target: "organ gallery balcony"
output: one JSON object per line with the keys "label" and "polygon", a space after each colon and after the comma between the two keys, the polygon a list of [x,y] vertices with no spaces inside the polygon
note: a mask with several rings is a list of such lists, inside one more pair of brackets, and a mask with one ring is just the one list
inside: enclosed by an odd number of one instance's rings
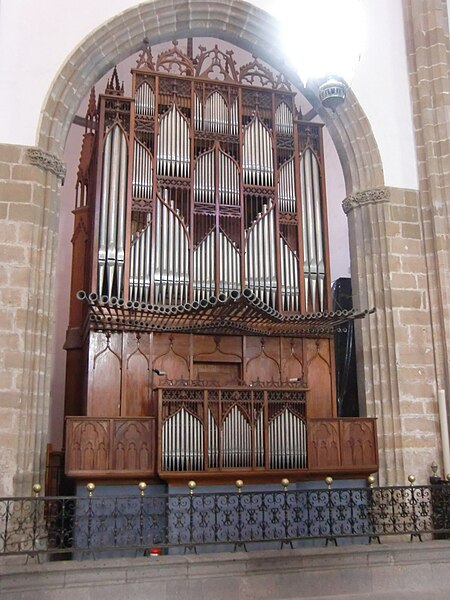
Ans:
{"label": "organ gallery balcony", "polygon": [[234,481],[238,475],[247,481],[260,482],[278,481],[286,473],[292,481],[312,479],[328,474],[340,477],[364,477],[378,469],[375,419],[365,418],[308,418],[307,389],[300,387],[247,387],[219,388],[182,385],[158,388],[158,418],[105,418],[71,417],[67,418],[66,459],[66,473],[71,477],[123,480],[132,480],[138,478],[159,478],[167,482],[185,482],[192,478],[199,482],[222,483]]}

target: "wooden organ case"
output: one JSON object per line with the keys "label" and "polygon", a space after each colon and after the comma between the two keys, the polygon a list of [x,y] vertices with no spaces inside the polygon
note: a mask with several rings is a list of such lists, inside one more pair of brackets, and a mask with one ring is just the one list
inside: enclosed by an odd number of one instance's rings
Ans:
{"label": "wooden organ case", "polygon": [[350,318],[362,317],[364,312],[330,312],[329,258],[321,124],[303,122],[296,106],[296,93],[282,74],[274,74],[256,58],[238,69],[231,51],[201,48],[194,59],[190,40],[186,54],[177,43],[154,58],[146,45],[132,70],[132,95],[126,96],[115,69],[97,105],[93,91],[90,97],[78,176],[73,243],[72,296],[67,340],[66,427],[66,473],[73,477],[122,481],[143,479],[224,482],[240,475],[244,480],[269,481],[286,474],[293,480],[335,474],[355,476],[372,472],[378,468],[374,420],[336,418],[333,332]]}

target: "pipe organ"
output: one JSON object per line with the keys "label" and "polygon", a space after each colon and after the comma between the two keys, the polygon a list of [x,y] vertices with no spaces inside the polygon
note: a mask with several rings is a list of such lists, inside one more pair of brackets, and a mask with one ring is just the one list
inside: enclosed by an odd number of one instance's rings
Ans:
{"label": "pipe organ", "polygon": [[[260,474],[283,469],[306,470],[310,469],[308,419],[335,419],[332,327],[345,316],[330,312],[330,289],[323,151],[320,124],[303,121],[297,106],[297,93],[283,75],[273,73],[256,58],[238,68],[231,52],[201,47],[193,58],[191,42],[185,54],[176,43],[153,59],[150,47],[144,47],[131,74],[131,93],[127,95],[115,69],[97,105],[91,93],[78,177],[73,257],[71,314],[67,338],[66,415],[94,419],[84,435],[103,437],[107,420],[110,430],[101,447],[114,454],[115,427],[121,432],[121,478],[125,469],[127,439],[136,457],[136,437],[148,436],[137,445],[150,451],[143,464],[155,466],[151,475],[168,479],[171,472],[225,473],[242,469]],[[114,456],[101,476],[114,478]],[[333,428],[325,423],[321,434],[333,438]],[[129,479],[139,472],[134,459]],[[154,420],[147,428],[141,424],[144,418]],[[70,439],[68,473],[79,471],[70,467]]]}

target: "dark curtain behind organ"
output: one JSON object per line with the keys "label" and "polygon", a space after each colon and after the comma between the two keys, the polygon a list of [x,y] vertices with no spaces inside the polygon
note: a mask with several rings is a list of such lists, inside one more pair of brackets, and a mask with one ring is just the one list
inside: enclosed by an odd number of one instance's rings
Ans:
{"label": "dark curtain behind organ", "polygon": [[[343,331],[335,335],[336,381],[338,416],[343,417],[359,417],[358,395],[356,371],[356,359],[354,333],[354,321],[349,321]],[[349,310],[353,309],[352,294],[351,278],[338,278],[334,283],[332,288],[333,298],[333,310]]]}

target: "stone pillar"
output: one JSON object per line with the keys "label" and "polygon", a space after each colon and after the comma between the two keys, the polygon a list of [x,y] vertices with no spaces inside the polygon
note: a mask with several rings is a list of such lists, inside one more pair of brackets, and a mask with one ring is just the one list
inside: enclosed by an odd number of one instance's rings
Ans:
{"label": "stone pillar", "polygon": [[[417,154],[419,181],[419,219],[422,232],[427,276],[427,293],[431,311],[431,332],[436,364],[435,398],[439,389],[446,390],[447,411],[450,416],[450,122],[449,118],[450,112],[450,52],[448,3],[441,0],[403,0],[406,45]],[[442,469],[443,462],[441,448],[438,443],[434,459]],[[445,475],[441,469],[439,475]]]}
{"label": "stone pillar", "polygon": [[352,276],[355,307],[376,308],[376,312],[357,325],[357,354],[359,362],[359,388],[362,393],[362,414],[377,417],[380,463],[380,484],[407,484],[407,474],[414,473],[419,481],[426,484],[430,465],[434,457],[439,428],[435,395],[435,374],[436,370],[427,287],[427,269],[419,219],[418,192],[391,188],[381,188],[357,193],[344,200],[343,207],[348,216]]}
{"label": "stone pillar", "polygon": [[0,217],[2,221],[0,247],[0,303],[2,307],[0,322],[2,344],[0,376],[0,494],[30,494],[33,481],[43,482],[43,470],[48,429],[49,397],[52,358],[51,354],[54,256],[57,227],[57,205],[59,180],[64,176],[64,166],[59,159],[38,149],[11,145],[0,145]]}

